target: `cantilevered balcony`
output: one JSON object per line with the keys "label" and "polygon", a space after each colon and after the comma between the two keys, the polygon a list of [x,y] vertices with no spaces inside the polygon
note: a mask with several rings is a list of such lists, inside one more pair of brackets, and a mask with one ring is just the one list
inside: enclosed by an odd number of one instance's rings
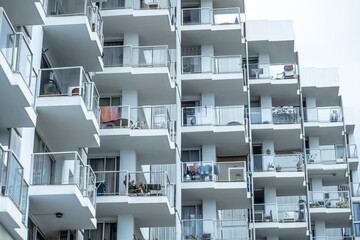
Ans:
{"label": "cantilevered balcony", "polygon": [[39,130],[45,137],[52,148],[61,151],[71,149],[76,149],[80,147],[99,147],[99,121],[100,117],[99,100],[99,94],[94,83],[90,81],[82,67],[66,68],[41,69],[40,74],[38,88],[38,94],[36,100],[36,107],[38,115],[38,126]]}
{"label": "cantilevered balcony", "polygon": [[[170,51],[166,45],[161,46],[108,46],[104,48],[104,60],[105,70],[102,72],[97,72],[93,77],[94,83],[95,81],[100,92],[105,93],[126,90],[136,90],[144,103],[157,104],[164,104],[175,103],[175,63],[170,55]],[[150,88],[154,91],[149,91]],[[153,86],[157,86],[155,89]]]}
{"label": "cantilevered balcony", "polygon": [[309,175],[323,175],[323,181],[327,182],[327,185],[330,185],[338,183],[344,180],[348,165],[347,164],[346,149],[342,146],[330,145],[328,146],[323,146],[317,149],[314,148],[306,149],[306,154],[307,168]]}
{"label": "cantilevered balcony", "polygon": [[342,108],[339,106],[333,106],[329,107],[320,107],[312,108],[310,107],[304,108],[304,121],[305,131],[306,135],[310,137],[315,136],[321,136],[320,141],[323,139],[328,142],[336,143],[340,144],[339,140],[342,140],[343,124],[343,117]]}
{"label": "cantilevered balcony", "polygon": [[320,220],[325,220],[326,226],[331,227],[346,227],[350,226],[350,217],[351,213],[350,204],[350,198],[349,191],[309,191],[309,199],[311,218],[313,221]]}
{"label": "cantilevered balcony", "polygon": [[221,45],[226,46],[234,52],[242,51],[244,46],[241,44],[243,35],[242,30],[243,20],[240,12],[240,8],[237,7],[233,8],[186,8],[182,9],[182,18],[181,27],[183,39],[183,46],[194,46],[200,44],[213,44],[217,48],[221,46]]}
{"label": "cantilevered balcony", "polygon": [[204,144],[215,144],[220,152],[224,151],[228,154],[242,154],[247,152],[248,146],[246,142],[248,134],[248,127],[247,120],[245,117],[245,107],[240,105],[238,106],[210,106],[188,107],[182,107],[182,135],[183,147],[187,148]]}
{"label": "cantilevered balcony", "polygon": [[251,219],[254,213],[255,217],[256,236],[260,238],[265,237],[271,235],[275,236],[279,236],[279,238],[285,237],[286,238],[291,235],[295,239],[307,239],[306,237],[307,225],[306,221],[307,217],[307,208],[305,202],[301,200],[297,203],[278,204],[274,203],[256,204],[255,203],[253,212],[251,210]]}
{"label": "cantilevered balcony", "polygon": [[87,72],[94,71],[103,71],[103,63],[101,58],[103,50],[103,23],[98,8],[89,0],[46,0],[45,8],[47,17],[45,25],[43,26],[44,32],[44,48],[48,49],[46,53],[54,59],[53,66],[57,67],[78,66],[83,66]]}
{"label": "cantilevered balcony", "polygon": [[301,130],[300,111],[299,107],[287,106],[282,107],[252,107],[250,111],[250,116],[252,127],[253,135],[253,139],[257,141],[260,140],[266,139],[267,136],[272,136],[272,138],[275,142],[276,145],[282,148],[281,150],[301,149],[302,145],[302,142],[300,138]]}
{"label": "cantilevered balcony", "polygon": [[254,171],[253,173],[255,188],[264,188],[266,185],[271,184],[274,186],[277,186],[277,195],[288,195],[305,194],[305,187],[303,186],[303,182],[305,177],[303,169],[303,154],[299,153],[294,154],[263,154],[259,155],[255,154],[253,157],[254,167]]}
{"label": "cantilevered balcony", "polygon": [[[176,19],[175,12],[175,1],[171,0],[156,0],[152,1],[142,0],[109,0],[100,3],[101,14],[104,19],[104,34],[110,38],[118,38],[120,33],[141,32],[142,39],[148,44],[162,44],[174,47],[176,39],[175,34],[175,23]],[[120,22],[125,22],[128,24],[117,24]]]}
{"label": "cantilevered balcony", "polygon": [[[39,226],[44,226],[42,229],[46,235],[54,238],[58,236],[58,231],[65,229],[94,229],[98,225],[95,217],[96,197],[96,177],[90,166],[84,164],[81,158],[77,152],[65,152],[53,153],[49,153],[34,153],[32,156],[32,166],[31,185],[29,190],[30,208],[33,215],[36,216]],[[56,217],[56,213],[61,214],[61,218]]]}
{"label": "cantilevered balcony", "polygon": [[[218,207],[222,209],[230,209],[245,208],[249,207],[249,200],[250,196],[248,192],[248,178],[246,165],[246,161],[234,162],[207,162],[204,161],[200,162],[186,162],[182,163],[182,181],[183,201],[192,202],[200,201],[206,199],[215,199]],[[225,198],[222,196],[228,196]]]}
{"label": "cantilevered balcony", "polygon": [[251,86],[251,90],[252,96],[272,96],[273,101],[277,101],[281,102],[284,98],[288,102],[294,103],[298,102],[298,68],[297,64],[293,63],[281,63],[271,62],[269,63],[249,63],[249,66],[244,65],[244,74],[247,78],[248,75],[248,81]]}
{"label": "cantilevered balcony", "polygon": [[171,226],[175,225],[175,212],[174,208],[175,194],[175,186],[170,182],[166,171],[143,171],[139,172],[123,171],[105,171],[101,172],[95,172],[97,179],[97,218],[104,218],[115,217],[126,214],[135,216],[137,226],[142,227],[150,227]]}
{"label": "cantilevered balcony", "polygon": [[0,195],[0,223],[14,238],[24,239],[27,235],[27,229],[24,224],[27,216],[28,208],[28,185],[23,178],[23,168],[15,154],[10,150],[4,150],[0,144],[0,147]]}
{"label": "cantilevered balcony", "polygon": [[33,54],[27,42],[22,33],[16,33],[16,32],[3,9],[0,7],[0,17],[1,21],[0,36],[0,86],[0,109],[12,109],[5,114],[1,114],[0,119],[0,128],[21,127],[34,127],[36,120],[36,113],[32,107],[34,99],[33,95],[35,91],[36,77],[32,69],[33,59]]}
{"label": "cantilevered balcony", "polygon": [[248,224],[247,220],[243,219],[233,219],[229,220],[225,219],[221,220],[215,219],[185,219],[181,221],[182,225],[182,240],[192,239],[215,240],[226,240],[230,239],[243,240],[247,240],[251,239],[251,232],[249,232]]}
{"label": "cantilevered balcony", "polygon": [[0,5],[4,8],[8,15],[12,23],[16,26],[40,25],[44,24],[45,18],[45,12],[42,4],[46,4],[47,0],[13,0],[9,1],[5,0],[0,0]]}
{"label": "cantilevered balcony", "polygon": [[[167,106],[140,106],[136,107],[128,106],[111,106],[107,107],[101,107],[101,126],[100,135],[102,147],[97,149],[91,149],[91,154],[102,154],[112,152],[117,152],[124,150],[132,149],[136,151],[139,157],[144,156],[147,158],[155,160],[155,158],[158,162],[169,163],[168,160],[175,161],[175,127],[174,122],[170,118]],[[107,114],[111,112],[111,116]]]}

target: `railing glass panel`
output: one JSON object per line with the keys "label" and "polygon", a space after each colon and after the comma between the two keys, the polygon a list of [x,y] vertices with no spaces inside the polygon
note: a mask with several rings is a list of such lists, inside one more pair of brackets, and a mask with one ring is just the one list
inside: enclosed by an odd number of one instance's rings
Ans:
{"label": "railing glass panel", "polygon": [[182,56],[182,74],[207,73],[219,74],[234,73],[242,73],[242,69],[241,65],[242,63],[242,59],[241,55],[234,55],[230,56]]}
{"label": "railing glass panel", "polygon": [[206,8],[187,8],[182,10],[182,25],[193,25],[210,24],[215,25],[236,24],[241,24],[240,15],[240,8],[220,8],[216,9]]}
{"label": "railing glass panel", "polygon": [[283,154],[279,155],[263,154],[256,155],[258,154],[254,155],[254,171],[264,172],[268,171],[285,172],[294,172],[299,171],[297,172],[303,171],[303,158],[302,160],[303,155],[301,154]]}
{"label": "railing glass panel", "polygon": [[335,146],[333,146],[333,148],[310,149],[306,149],[306,155],[307,163],[310,164],[344,164],[346,163],[346,159],[344,154],[345,150],[344,148],[340,148]]}
{"label": "railing glass panel", "polygon": [[308,108],[304,108],[304,121],[307,122],[342,122],[342,111],[341,107],[335,106],[333,107],[328,107]]}
{"label": "railing glass panel", "polygon": [[[249,78],[250,80],[265,79],[279,80],[288,79],[294,79],[298,77],[298,73],[297,66],[296,64],[288,63],[284,64],[280,63],[275,64],[271,63],[257,63],[253,64],[251,62],[248,66]],[[244,68],[246,68],[246,65],[244,65]]]}
{"label": "railing glass panel", "polygon": [[349,202],[349,192],[347,191],[310,191],[309,194],[310,208],[348,208],[350,207]]}
{"label": "railing glass panel", "polygon": [[262,108],[258,108],[254,107],[256,108],[251,108],[251,123],[254,124],[296,124],[300,123],[300,119],[299,108],[297,107],[284,107]]}
{"label": "railing glass panel", "polygon": [[302,201],[298,203],[280,204],[271,203],[261,204],[255,204],[254,206],[255,222],[278,222],[282,223],[295,222],[306,222],[306,205]]}

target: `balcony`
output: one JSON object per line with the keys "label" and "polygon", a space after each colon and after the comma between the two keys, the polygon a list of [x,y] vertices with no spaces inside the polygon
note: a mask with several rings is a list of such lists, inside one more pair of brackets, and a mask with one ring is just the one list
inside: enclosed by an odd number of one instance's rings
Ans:
{"label": "balcony", "polygon": [[[65,152],[53,153],[34,153],[32,156],[32,166],[31,185],[29,191],[31,211],[33,215],[35,215],[39,225],[47,227],[42,230],[48,236],[54,238],[58,236],[58,231],[65,229],[96,229],[97,223],[95,216],[96,177],[90,166],[84,164],[81,158],[77,152]],[[61,213],[60,218],[54,213]]]}
{"label": "balcony", "polygon": [[[105,35],[110,38],[115,38],[119,37],[119,33],[141,32],[142,39],[146,41],[149,44],[159,44],[170,45],[171,47],[175,47],[175,23],[176,19],[175,12],[175,1],[171,0],[154,0],[150,1],[142,0],[134,1],[136,0],[107,0],[109,1],[100,3],[101,14],[104,19],[104,23]],[[125,22],[128,24],[116,24],[120,22]]]}
{"label": "balcony", "polygon": [[342,182],[344,181],[345,173],[347,170],[347,160],[345,148],[341,146],[332,145],[328,146],[324,146],[318,149],[306,149],[307,155],[306,153],[307,168],[309,175],[323,175],[323,181],[327,182],[327,184],[331,185]]}
{"label": "balcony", "polygon": [[[123,90],[137,90],[139,96],[142,96],[143,103],[158,104],[164,104],[175,103],[175,79],[176,75],[175,68],[175,63],[170,56],[170,51],[167,46],[108,46],[104,48],[104,60],[105,70],[102,72],[97,72],[93,77],[93,81],[96,82],[100,92],[104,93],[113,92],[120,92]],[[152,88],[155,91],[147,91]],[[153,86],[157,86],[155,89]]]}
{"label": "balcony", "polygon": [[[217,201],[217,206],[221,209],[230,209],[247,208],[251,204],[249,200],[250,196],[248,192],[248,181],[247,170],[245,161],[239,162],[186,162],[182,163],[182,183],[183,201],[191,202],[200,201],[204,199],[213,199]],[[228,196],[225,198],[222,196]]]}
{"label": "balcony", "polygon": [[306,221],[307,217],[307,209],[306,205],[302,199],[297,203],[278,204],[274,203],[256,204],[254,206],[255,225],[256,229],[256,236],[260,238],[265,237],[270,235],[277,236],[280,238],[285,237],[285,240],[288,236],[292,236],[296,239],[306,239],[307,223]]}
{"label": "balcony", "polygon": [[183,46],[194,46],[202,44],[210,44],[214,45],[216,50],[222,46],[226,46],[234,52],[243,51],[245,46],[241,44],[243,33],[242,27],[243,23],[240,8],[236,7],[234,8],[219,8],[215,9],[207,8],[186,8],[182,9],[182,20],[181,27],[183,39]]}
{"label": "balcony", "polygon": [[355,238],[351,236],[315,236],[317,237],[313,237],[310,239],[315,240],[352,240]]}
{"label": "balcony", "polygon": [[309,191],[309,199],[311,218],[313,221],[320,220],[325,220],[327,227],[346,227],[350,226],[350,220],[349,220],[351,213],[349,197],[349,191]]}
{"label": "balcony", "polygon": [[333,143],[341,144],[343,140],[342,134],[343,130],[343,119],[342,108],[338,106],[332,107],[325,107],[309,108],[311,107],[304,108],[304,122],[305,132],[308,137],[315,136],[321,136],[319,141],[323,140],[327,142],[324,144]]}
{"label": "balcony", "polygon": [[[101,109],[101,116],[100,120],[101,126],[100,135],[102,148],[91,149],[91,154],[103,154],[111,152],[115,152],[119,153],[119,151],[131,149],[136,151],[139,157],[146,156],[147,162],[151,159],[165,163],[169,163],[169,159],[175,160],[175,127],[174,122],[170,118],[167,106],[144,106],[140,107],[124,106],[111,106],[107,107],[103,106]],[[107,113],[112,112],[111,116]]]}
{"label": "balcony", "polygon": [[282,148],[277,150],[284,150],[301,149],[302,145],[302,142],[300,138],[301,131],[300,116],[300,111],[299,107],[286,106],[284,107],[270,107],[266,108],[262,107],[252,107],[250,110],[250,115],[254,140],[261,140],[266,139],[267,136],[271,135],[277,146]]}
{"label": "balcony", "polygon": [[10,1],[4,0],[0,0],[0,6],[5,9],[12,23],[16,26],[44,25],[45,20],[45,13],[42,4],[43,0],[14,0]]}
{"label": "balcony", "polygon": [[27,233],[25,225],[28,209],[28,186],[26,182],[23,178],[23,168],[15,154],[10,150],[4,150],[0,144],[0,146],[0,209],[0,223],[13,237],[22,238],[20,239],[26,238]]}
{"label": "balcony", "polygon": [[248,229],[248,224],[247,220],[243,219],[220,220],[214,219],[188,219],[180,221],[182,222],[182,240],[192,239],[215,240],[226,240],[230,239],[243,240],[247,240],[251,239],[251,234]]}
{"label": "balcony", "polygon": [[294,154],[276,154],[278,155],[270,154],[255,154],[253,157],[254,166],[254,170],[253,175],[255,184],[255,188],[264,188],[266,185],[270,184],[277,187],[277,195],[294,195],[305,194],[305,188],[303,185],[304,178],[305,176],[303,170],[303,154],[299,153]]}
{"label": "balcony", "polygon": [[103,50],[103,23],[98,8],[94,6],[90,0],[46,0],[45,8],[46,16],[46,25],[43,26],[44,32],[44,49],[49,49],[47,54],[57,60],[52,64],[57,67],[78,66],[83,66],[87,72],[94,71],[103,71],[103,63],[101,58]]}
{"label": "balcony", "polygon": [[207,144],[216,144],[219,154],[223,153],[229,155],[241,155],[248,152],[247,140],[248,134],[248,130],[247,119],[245,119],[245,106],[201,106],[197,107],[182,107],[182,134],[183,148],[187,148]]}
{"label": "balcony", "polygon": [[36,101],[36,107],[38,115],[38,127],[40,131],[44,136],[51,148],[60,151],[71,149],[76,149],[82,147],[99,147],[99,120],[100,116],[99,101],[99,94],[94,83],[90,81],[82,67],[66,68],[41,69],[40,74],[38,88],[38,93]]}
{"label": "balcony", "polygon": [[0,128],[21,127],[34,127],[36,120],[36,113],[32,107],[33,103],[36,81],[36,76],[32,70],[33,58],[33,54],[27,42],[22,33],[16,33],[6,14],[2,8],[0,8],[0,16],[2,24],[0,30],[0,43],[1,47],[0,60],[0,109],[13,109],[5,114],[2,114],[0,121]]}
{"label": "balcony", "polygon": [[175,194],[175,185],[170,183],[167,172],[163,171],[144,171],[140,172],[122,171],[104,171],[100,172],[95,172],[97,179],[97,218],[103,218],[116,217],[119,215],[133,215],[136,220],[137,227],[150,227],[171,226],[175,225],[175,212],[174,208]]}

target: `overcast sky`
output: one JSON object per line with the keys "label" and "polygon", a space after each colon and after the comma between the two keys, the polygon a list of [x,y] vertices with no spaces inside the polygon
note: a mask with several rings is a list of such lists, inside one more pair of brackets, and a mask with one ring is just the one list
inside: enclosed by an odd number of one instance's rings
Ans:
{"label": "overcast sky", "polygon": [[[247,20],[261,19],[278,20],[293,20],[296,39],[295,45],[300,57],[301,67],[337,67],[339,71],[341,89],[340,90],[344,100],[344,107],[352,106],[357,120],[360,119],[360,79],[356,72],[360,70],[360,0],[246,0],[246,12]],[[358,142],[358,148],[360,141],[360,121],[358,121],[356,130]]]}

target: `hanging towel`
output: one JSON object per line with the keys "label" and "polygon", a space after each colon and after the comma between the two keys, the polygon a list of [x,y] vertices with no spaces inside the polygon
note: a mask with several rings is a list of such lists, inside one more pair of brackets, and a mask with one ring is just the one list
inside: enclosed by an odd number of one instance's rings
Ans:
{"label": "hanging towel", "polygon": [[101,112],[101,116],[100,121],[101,123],[105,123],[114,121],[118,120],[118,107],[116,106],[112,106],[114,107],[100,107]]}

